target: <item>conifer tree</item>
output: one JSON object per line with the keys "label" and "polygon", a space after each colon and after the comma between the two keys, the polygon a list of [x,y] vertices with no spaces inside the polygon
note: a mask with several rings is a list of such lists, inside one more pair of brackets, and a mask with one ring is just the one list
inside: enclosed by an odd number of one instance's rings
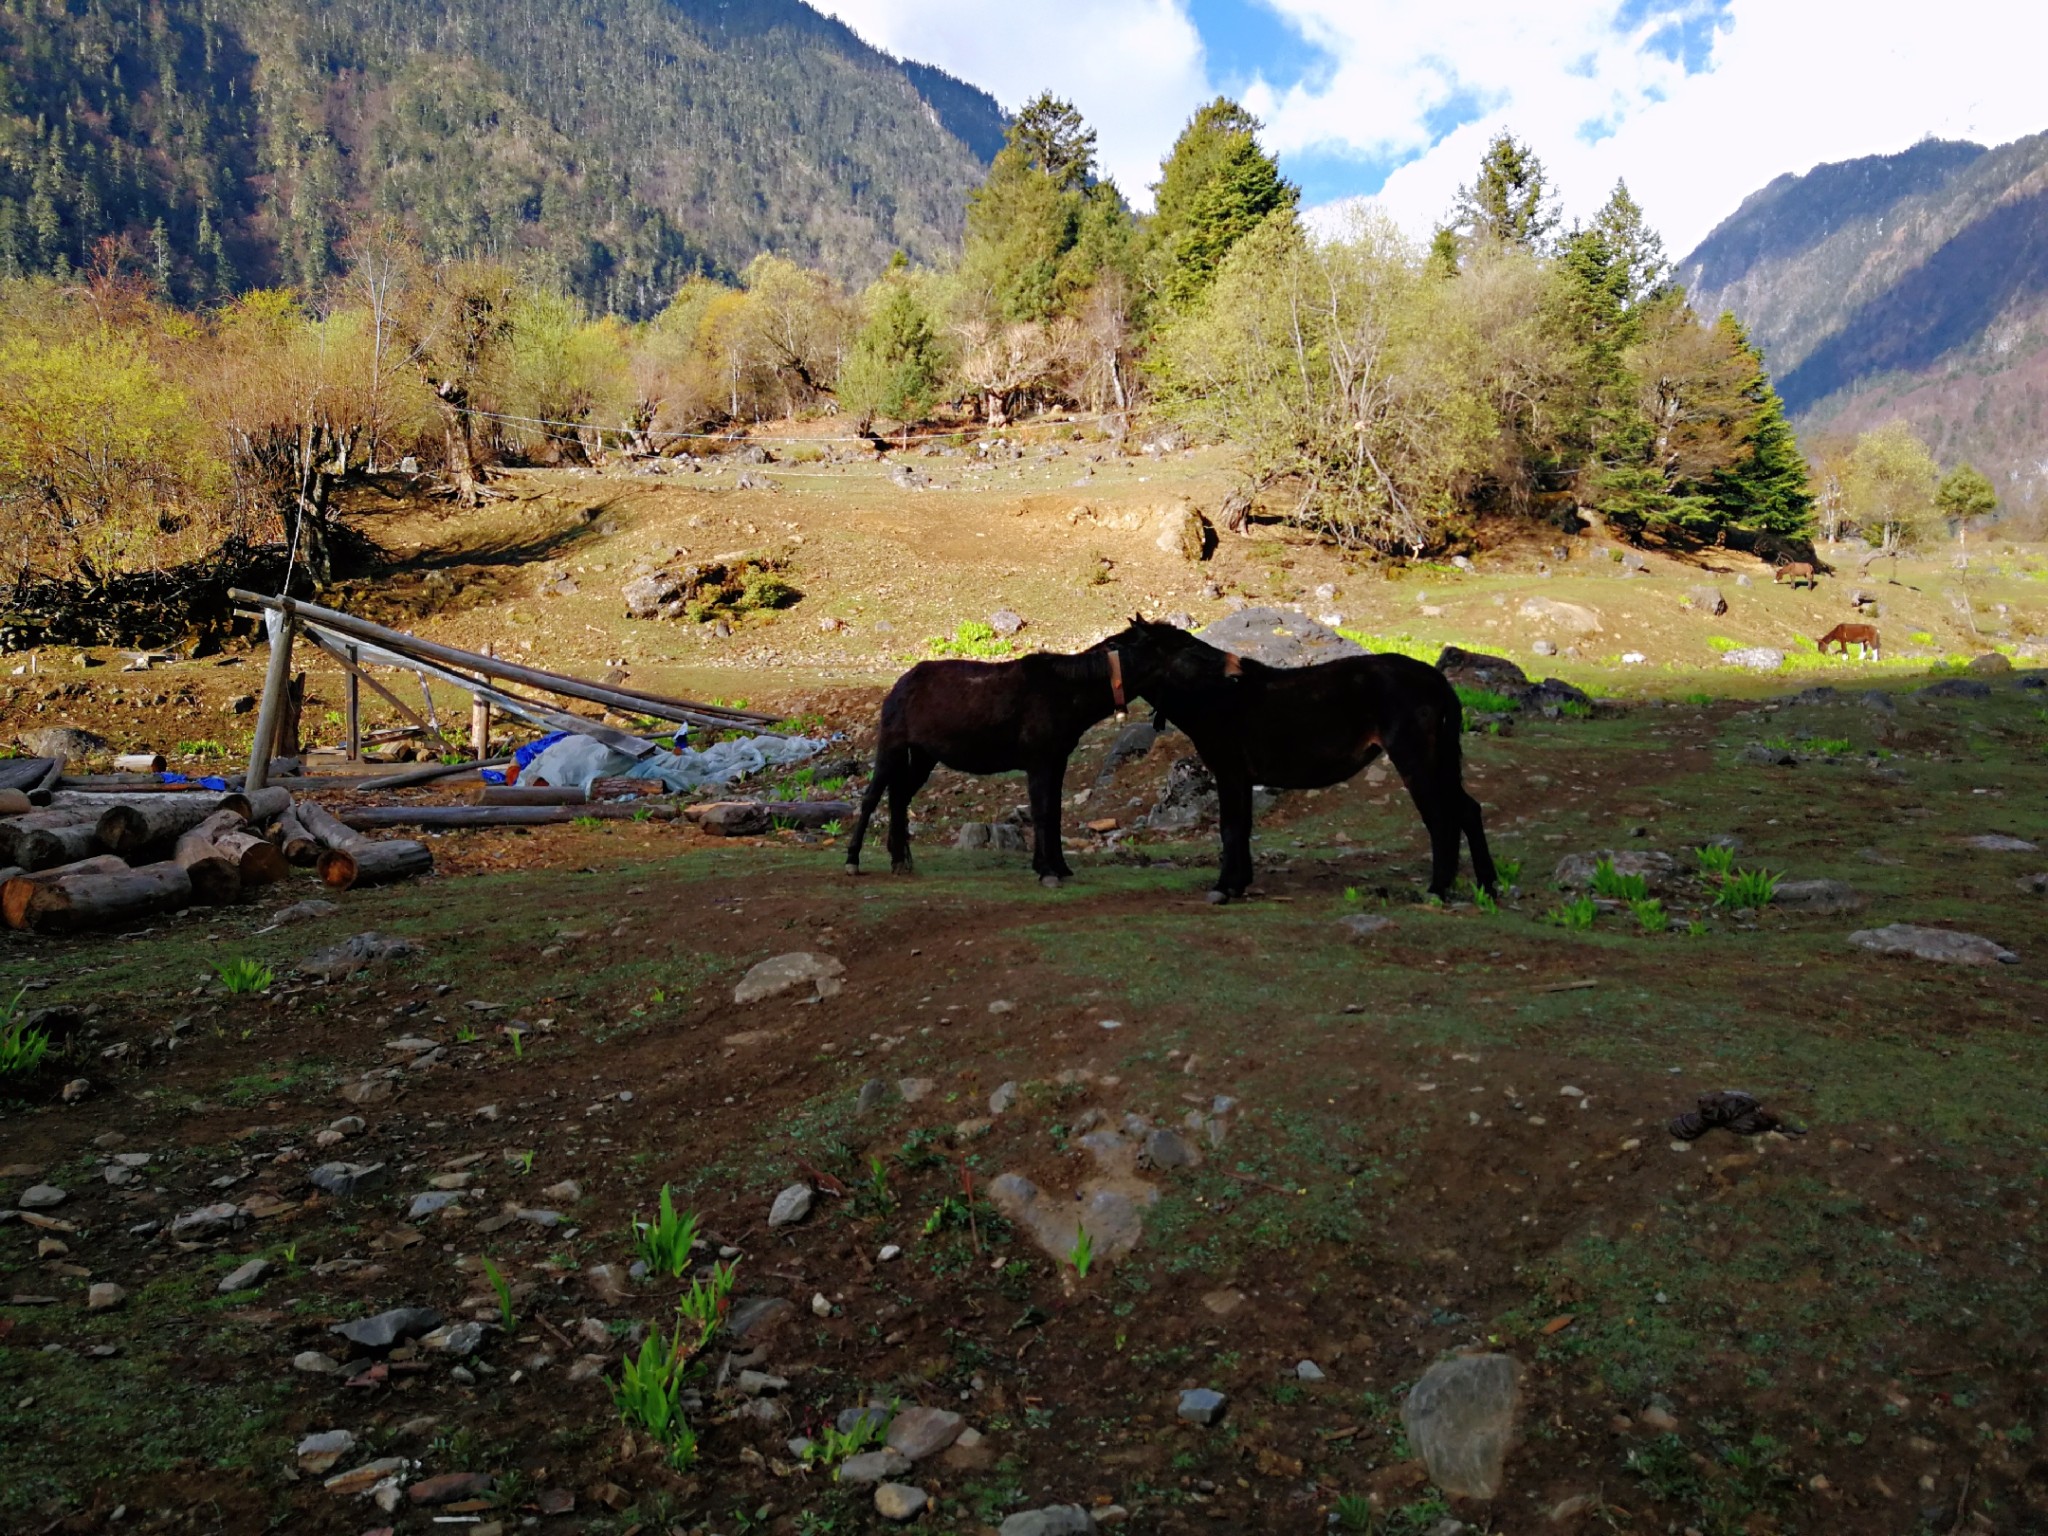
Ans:
{"label": "conifer tree", "polygon": [[1759,538],[1810,542],[1816,527],[1808,467],[1762,357],[1735,316],[1724,312],[1714,329],[1747,368],[1741,394],[1751,407],[1742,434],[1743,455],[1714,477],[1712,493],[1716,508],[1728,527]]}
{"label": "conifer tree", "polygon": [[1504,130],[1493,139],[1482,159],[1474,182],[1459,189],[1454,209],[1453,226],[1474,242],[1540,251],[1545,248],[1559,220],[1547,171],[1533,151]]}
{"label": "conifer tree", "polygon": [[1184,310],[1205,292],[1228,251],[1275,211],[1297,207],[1299,190],[1281,176],[1276,161],[1257,145],[1258,120],[1237,103],[1221,96],[1196,111],[1163,164],[1161,179],[1155,186],[1155,212],[1145,227],[1146,275],[1151,290],[1174,310]]}

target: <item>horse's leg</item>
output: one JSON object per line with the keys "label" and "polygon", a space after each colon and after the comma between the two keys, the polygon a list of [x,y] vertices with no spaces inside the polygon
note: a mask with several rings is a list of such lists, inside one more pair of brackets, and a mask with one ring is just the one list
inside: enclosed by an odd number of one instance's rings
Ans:
{"label": "horse's leg", "polygon": [[[1461,835],[1468,825],[1459,802],[1467,798],[1454,759],[1446,763],[1440,743],[1424,739],[1426,733],[1410,729],[1391,733],[1384,741],[1387,754],[1401,776],[1432,841],[1432,866],[1429,890],[1432,895],[1447,899],[1456,881]],[[1457,751],[1454,737],[1450,751]]]}
{"label": "horse's leg", "polygon": [[1064,860],[1061,833],[1063,784],[1066,761],[1062,759],[1056,763],[1035,765],[1028,772],[1029,798],[1033,823],[1033,869],[1043,883],[1055,887],[1062,879],[1071,878],[1073,872]]}
{"label": "horse's leg", "polygon": [[1461,786],[1463,830],[1470,849],[1477,884],[1490,894],[1498,896],[1498,874],[1487,843],[1483,823],[1483,816],[1481,804]]}
{"label": "horse's leg", "polygon": [[904,750],[889,783],[889,824],[888,843],[893,873],[914,872],[908,827],[908,811],[913,798],[926,782],[936,764],[936,758],[912,745]]}
{"label": "horse's leg", "polygon": [[862,800],[847,848],[846,867],[849,873],[858,874],[860,855],[871,820],[889,784],[901,755],[900,751],[878,750],[872,778]]}
{"label": "horse's leg", "polygon": [[1250,847],[1252,820],[1252,787],[1249,777],[1218,775],[1217,779],[1219,803],[1219,827],[1222,847],[1218,881],[1210,900],[1224,902],[1244,896],[1252,883],[1254,868]]}

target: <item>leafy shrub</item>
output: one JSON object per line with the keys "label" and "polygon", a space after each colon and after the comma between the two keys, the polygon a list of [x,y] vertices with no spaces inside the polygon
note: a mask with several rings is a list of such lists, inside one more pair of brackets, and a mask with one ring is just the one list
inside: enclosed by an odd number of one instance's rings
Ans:
{"label": "leafy shrub", "polygon": [[1589,930],[1593,926],[1598,910],[1593,897],[1583,896],[1561,904],[1548,915],[1546,920],[1568,931],[1577,932]]}
{"label": "leafy shrub", "polygon": [[674,1205],[672,1187],[665,1183],[660,1192],[656,1219],[646,1222],[634,1221],[633,1232],[637,1251],[652,1273],[671,1278],[682,1276],[688,1268],[697,1233],[698,1219],[695,1214],[679,1215]]}
{"label": "leafy shrub", "polygon": [[931,637],[926,640],[927,654],[934,658],[1000,659],[1010,655],[1012,648],[1008,640],[997,635],[988,624],[977,621],[967,621],[960,624],[952,637]]}
{"label": "leafy shrub", "polygon": [[1726,879],[1733,870],[1735,854],[1733,849],[1725,846],[1709,844],[1694,850],[1702,876],[1717,883]]}
{"label": "leafy shrub", "polygon": [[801,594],[787,582],[775,575],[763,573],[750,578],[734,607],[743,611],[774,610],[790,606],[800,599]]}
{"label": "leafy shrub", "polygon": [[214,967],[225,991],[232,995],[259,994],[272,984],[274,977],[271,967],[253,959],[242,957]]}
{"label": "leafy shrub", "polygon": [[1642,932],[1646,934],[1659,934],[1669,930],[1671,921],[1670,916],[1658,899],[1644,898],[1631,903],[1631,912],[1635,917]]}
{"label": "leafy shrub", "polygon": [[1597,863],[1592,882],[1592,890],[1597,897],[1634,904],[1643,900],[1648,896],[1647,879],[1639,874],[1621,874],[1615,868],[1611,859],[1603,858]]}
{"label": "leafy shrub", "polygon": [[1744,870],[1731,873],[1723,882],[1716,896],[1716,905],[1727,910],[1760,909],[1769,903],[1782,876],[1762,870]]}
{"label": "leafy shrub", "polygon": [[1484,713],[1511,713],[1516,707],[1516,701],[1506,695],[1487,689],[1456,685],[1455,691],[1462,705],[1469,711]]}
{"label": "leafy shrub", "polygon": [[21,1006],[25,993],[19,992],[0,1011],[0,1078],[33,1073],[42,1063],[48,1052],[50,1043],[47,1031],[40,1029],[29,1029],[21,1013]]}

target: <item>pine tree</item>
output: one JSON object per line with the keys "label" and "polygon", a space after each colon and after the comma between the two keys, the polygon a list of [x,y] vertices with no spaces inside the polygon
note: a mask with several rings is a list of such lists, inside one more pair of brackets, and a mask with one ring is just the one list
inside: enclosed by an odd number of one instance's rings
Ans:
{"label": "pine tree", "polygon": [[1632,310],[1660,291],[1669,280],[1670,268],[1660,236],[1648,225],[1642,209],[1629,193],[1625,181],[1618,180],[1606,204],[1595,216],[1591,228],[1605,244],[1608,259],[1619,268],[1624,309]]}
{"label": "pine tree", "polygon": [[1280,176],[1277,162],[1257,145],[1258,120],[1235,102],[1220,96],[1194,114],[1162,166],[1161,179],[1155,186],[1155,210],[1143,233],[1147,285],[1174,310],[1185,310],[1206,291],[1228,250],[1275,211],[1297,207],[1299,190]]}
{"label": "pine tree", "polygon": [[1742,393],[1751,410],[1742,438],[1745,453],[1733,465],[1714,476],[1711,491],[1717,514],[1728,529],[1763,539],[1810,543],[1816,529],[1809,469],[1760,353],[1734,315],[1724,312],[1714,328],[1748,367]]}
{"label": "pine tree", "polygon": [[1453,225],[1475,243],[1506,246],[1529,250],[1543,250],[1559,219],[1545,166],[1534,152],[1503,129],[1490,143],[1473,184],[1460,187],[1454,207]]}
{"label": "pine tree", "polygon": [[1943,517],[1959,521],[1988,515],[1997,508],[1998,498],[1992,482],[1968,462],[1960,464],[1941,481],[1936,491],[1935,502]]}
{"label": "pine tree", "polygon": [[842,405],[866,420],[878,414],[897,421],[920,420],[937,397],[944,370],[943,350],[934,316],[904,269],[896,267],[877,284],[880,294],[841,367],[836,392]]}
{"label": "pine tree", "polygon": [[1071,102],[1055,97],[1048,91],[1042,93],[1021,110],[1008,135],[1007,147],[1018,151],[1032,167],[1045,175],[1061,191],[1077,190],[1093,179],[1096,137]]}
{"label": "pine tree", "polygon": [[1092,156],[1094,137],[1070,105],[1046,95],[1033,102],[1014,123],[983,184],[970,195],[962,273],[970,290],[984,294],[996,317],[1006,322],[1043,321],[1067,311],[1109,264],[1129,262],[1129,213],[1113,183],[1094,180]]}

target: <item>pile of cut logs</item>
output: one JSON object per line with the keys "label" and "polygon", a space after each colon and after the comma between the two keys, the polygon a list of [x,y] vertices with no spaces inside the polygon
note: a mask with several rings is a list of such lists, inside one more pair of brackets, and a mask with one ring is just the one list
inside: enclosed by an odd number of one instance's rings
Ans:
{"label": "pile of cut logs", "polygon": [[19,790],[0,790],[0,895],[0,915],[11,928],[42,933],[81,932],[199,904],[223,904],[284,878],[292,866],[312,867],[324,885],[337,891],[425,874],[434,867],[431,852],[419,842],[365,838],[310,799],[297,800],[283,787],[241,792],[100,793],[58,790],[38,809]]}

